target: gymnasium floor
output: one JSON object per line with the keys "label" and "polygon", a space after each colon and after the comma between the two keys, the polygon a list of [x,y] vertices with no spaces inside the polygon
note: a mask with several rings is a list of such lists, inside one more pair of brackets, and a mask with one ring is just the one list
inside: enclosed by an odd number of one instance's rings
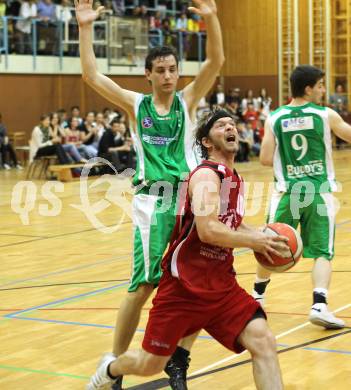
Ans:
{"label": "gymnasium floor", "polygon": [[[108,192],[109,182],[92,180],[87,182],[90,204],[95,204],[96,218],[93,225],[93,215],[87,216],[78,208],[84,188],[78,182],[62,184],[56,183],[56,189],[52,191],[57,198],[50,197],[44,181],[35,180],[34,185],[19,183],[25,178],[23,172],[1,170],[0,175],[0,246],[1,250],[0,275],[0,346],[0,389],[55,390],[83,389],[101,354],[111,348],[116,312],[127,289],[130,266],[132,220],[128,217],[131,195],[127,194],[123,210],[114,203],[116,192],[130,189],[128,180],[117,180]],[[351,181],[350,177],[351,149],[334,153],[337,176],[344,190],[337,194],[342,210],[337,214],[336,253],[329,304],[348,325],[344,330],[326,331],[308,323],[307,316],[311,301],[310,260],[304,259],[291,271],[274,276],[269,287],[266,309],[268,313],[270,326],[277,337],[280,361],[286,390],[345,390],[351,387],[351,266],[349,261],[351,230]],[[211,339],[206,333],[202,333],[194,345],[189,373],[189,389],[214,390],[254,389],[248,352],[235,356]],[[256,160],[236,167],[248,182],[265,182],[263,189],[249,185],[246,222],[255,225],[263,225],[271,169],[261,167]],[[251,292],[255,268],[255,259],[250,251],[243,249],[236,251],[235,266],[240,284]],[[129,389],[156,389],[167,388],[165,374],[149,378],[126,377],[125,387]],[[144,311],[132,347],[137,348],[142,342],[150,301]],[[16,184],[17,193],[22,193],[22,199],[11,196]],[[118,222],[118,230],[111,233],[100,231],[104,225],[106,231],[113,230]],[[112,203],[100,202],[107,197]]]}

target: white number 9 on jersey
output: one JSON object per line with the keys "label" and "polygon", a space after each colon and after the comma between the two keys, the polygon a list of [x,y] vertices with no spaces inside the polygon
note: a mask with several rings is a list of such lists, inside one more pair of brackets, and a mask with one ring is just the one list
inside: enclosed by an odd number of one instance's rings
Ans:
{"label": "white number 9 on jersey", "polygon": [[302,159],[306,154],[308,149],[308,144],[307,140],[305,136],[301,134],[296,134],[292,137],[291,142],[292,148],[297,151],[300,151],[301,153],[299,157],[297,159],[298,161]]}

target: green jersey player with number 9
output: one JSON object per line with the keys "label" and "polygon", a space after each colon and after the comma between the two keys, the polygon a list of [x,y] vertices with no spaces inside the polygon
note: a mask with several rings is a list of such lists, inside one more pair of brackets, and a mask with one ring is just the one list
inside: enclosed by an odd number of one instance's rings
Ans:
{"label": "green jersey player with number 9", "polygon": [[[327,328],[337,329],[344,327],[344,322],[333,315],[327,308],[327,299],[332,270],[331,263],[334,253],[335,213],[336,215],[335,199],[332,193],[336,190],[335,176],[332,157],[332,141],[331,130],[339,137],[351,143],[351,126],[344,122],[338,113],[327,107],[320,106],[325,91],[323,71],[313,66],[302,65],[296,67],[289,78],[293,100],[287,105],[282,106],[270,114],[265,123],[265,133],[261,149],[260,160],[263,165],[273,166],[275,186],[270,202],[268,222],[284,222],[296,228],[299,224],[304,247],[303,256],[315,259],[312,272],[313,286],[313,301],[309,318],[312,323]],[[270,279],[270,272],[258,265],[253,294],[254,298],[263,304],[265,291]]]}

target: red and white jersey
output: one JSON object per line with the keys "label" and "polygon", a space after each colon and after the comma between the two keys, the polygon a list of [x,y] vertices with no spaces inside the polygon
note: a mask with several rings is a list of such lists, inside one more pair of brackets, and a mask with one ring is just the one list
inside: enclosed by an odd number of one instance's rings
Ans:
{"label": "red and white jersey", "polygon": [[182,212],[177,217],[177,221],[173,232],[169,249],[162,262],[162,269],[178,279],[185,289],[198,296],[206,297],[208,299],[217,299],[233,288],[233,283],[236,283],[235,274],[233,267],[234,258],[232,252],[232,248],[227,248],[215,246],[201,242],[198,235],[191,203],[187,188],[193,174],[200,169],[210,169],[217,173],[221,181],[220,192],[220,207],[219,220],[235,231],[240,226],[244,213],[244,186],[242,178],[236,172],[221,164],[206,160],[190,173],[186,186],[186,194]]}

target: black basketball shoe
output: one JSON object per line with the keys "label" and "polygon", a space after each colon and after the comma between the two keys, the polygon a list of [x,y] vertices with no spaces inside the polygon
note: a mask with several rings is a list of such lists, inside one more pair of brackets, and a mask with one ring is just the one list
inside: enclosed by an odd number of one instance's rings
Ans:
{"label": "black basketball shoe", "polygon": [[164,371],[166,372],[169,377],[169,384],[172,390],[188,390],[187,385],[187,370],[189,366],[190,360],[189,356],[189,352],[178,346],[176,352],[172,356],[169,361],[168,361]]}

